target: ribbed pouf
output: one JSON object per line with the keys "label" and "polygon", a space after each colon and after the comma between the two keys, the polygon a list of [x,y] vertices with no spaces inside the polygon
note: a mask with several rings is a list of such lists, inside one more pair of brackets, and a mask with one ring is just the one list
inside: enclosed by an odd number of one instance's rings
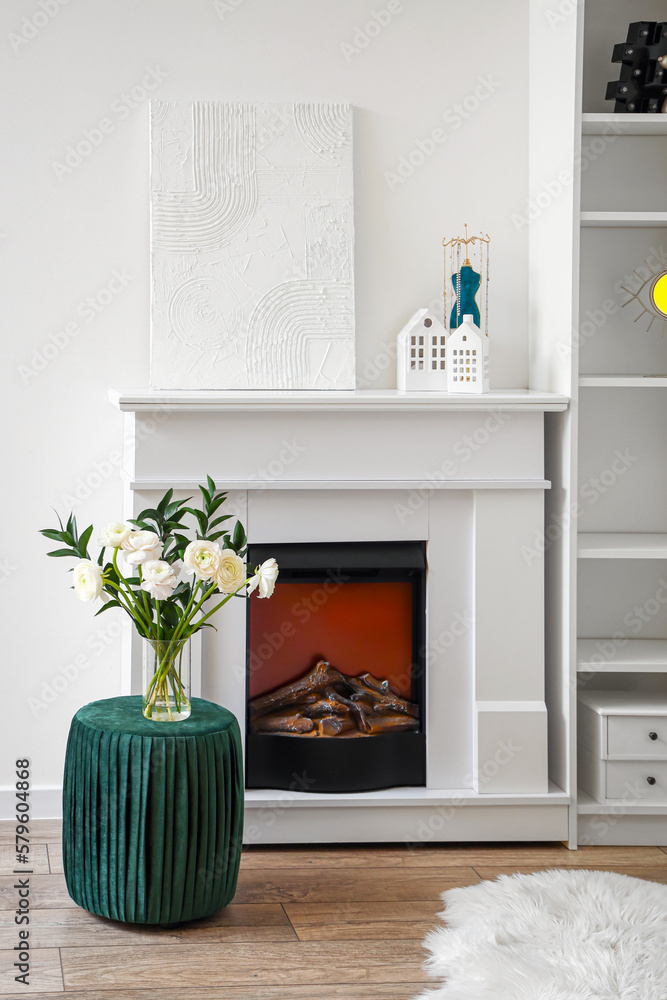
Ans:
{"label": "ribbed pouf", "polygon": [[205,700],[192,698],[192,715],[182,722],[155,722],[144,718],[140,695],[96,701],[81,708],[72,721],[66,753],[63,800],[63,859],[67,888],[73,900],[90,912],[119,921],[155,924],[172,924],[207,916],[221,909],[234,897],[240,860],[243,816],[243,783],[241,742],[237,720],[228,710]]}

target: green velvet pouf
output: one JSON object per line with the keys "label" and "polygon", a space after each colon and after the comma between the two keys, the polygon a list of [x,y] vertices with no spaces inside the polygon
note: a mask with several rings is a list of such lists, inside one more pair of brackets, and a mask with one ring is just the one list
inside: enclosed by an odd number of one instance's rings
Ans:
{"label": "green velvet pouf", "polygon": [[205,700],[192,698],[192,716],[181,722],[155,722],[144,718],[140,695],[96,701],[79,709],[72,722],[67,746],[63,799],[63,863],[68,892],[75,902],[90,912],[119,921],[155,924],[172,924],[207,916],[221,909],[234,897],[240,860],[243,817],[243,783],[241,741],[237,719],[225,709]]}

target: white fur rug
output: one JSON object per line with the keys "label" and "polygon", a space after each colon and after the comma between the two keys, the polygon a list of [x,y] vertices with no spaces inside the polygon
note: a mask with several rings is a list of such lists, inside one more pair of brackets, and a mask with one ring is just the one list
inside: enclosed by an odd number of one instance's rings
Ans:
{"label": "white fur rug", "polygon": [[443,892],[446,909],[440,916],[448,925],[431,932],[423,942],[430,955],[424,968],[444,984],[421,995],[420,1000],[587,1000],[667,1000],[667,886],[612,873],[582,870],[549,870],[530,875],[501,876],[496,880]]}

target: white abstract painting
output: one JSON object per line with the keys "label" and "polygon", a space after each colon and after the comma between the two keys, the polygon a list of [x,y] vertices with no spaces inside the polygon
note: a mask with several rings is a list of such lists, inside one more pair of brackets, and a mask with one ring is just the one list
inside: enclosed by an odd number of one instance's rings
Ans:
{"label": "white abstract painting", "polygon": [[346,104],[238,103],[205,102],[183,103],[151,102],[151,386],[160,389],[354,389],[354,345],[352,107]]}

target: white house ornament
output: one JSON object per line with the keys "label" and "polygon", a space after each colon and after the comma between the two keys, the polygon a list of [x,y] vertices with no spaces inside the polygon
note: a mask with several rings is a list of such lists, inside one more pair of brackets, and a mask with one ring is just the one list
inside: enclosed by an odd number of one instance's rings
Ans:
{"label": "white house ornament", "polygon": [[424,308],[414,314],[397,336],[397,386],[400,391],[443,391],[447,390],[446,355],[446,347],[447,331],[430,309]]}
{"label": "white house ornament", "polygon": [[455,329],[450,330],[447,340],[446,372],[447,376],[447,391],[452,393],[481,394],[489,391],[489,345],[488,336],[474,323],[472,314],[464,314],[459,326]]}

